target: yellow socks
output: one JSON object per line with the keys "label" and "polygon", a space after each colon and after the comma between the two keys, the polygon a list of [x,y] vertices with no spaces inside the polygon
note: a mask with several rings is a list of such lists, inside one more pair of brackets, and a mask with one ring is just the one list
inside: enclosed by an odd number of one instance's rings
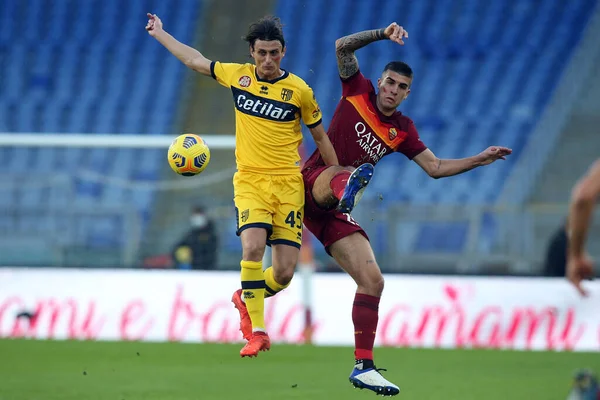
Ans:
{"label": "yellow socks", "polygon": [[262,266],[262,262],[248,261],[241,261],[241,276],[242,298],[246,305],[252,323],[253,331],[266,331],[264,319],[264,298],[273,296],[289,286],[289,282],[287,285],[282,285],[275,281],[272,267],[267,268],[263,273]]}
{"label": "yellow socks", "polygon": [[262,267],[262,262],[248,261],[241,261],[241,277],[242,297],[246,305],[252,323],[253,331],[265,331],[264,312],[265,282]]}
{"label": "yellow socks", "polygon": [[274,278],[273,267],[271,266],[264,271],[265,293],[265,298],[267,298],[275,295],[279,292],[288,287],[291,281],[286,285],[282,285],[276,282]]}

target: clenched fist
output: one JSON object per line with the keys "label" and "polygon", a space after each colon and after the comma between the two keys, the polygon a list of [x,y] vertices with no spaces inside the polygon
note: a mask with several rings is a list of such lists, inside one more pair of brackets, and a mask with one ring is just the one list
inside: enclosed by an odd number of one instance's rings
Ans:
{"label": "clenched fist", "polygon": [[162,22],[159,17],[155,14],[152,14],[148,13],[147,15],[148,19],[147,26],[146,24],[146,29],[151,36],[155,37],[158,33],[158,32],[162,31],[163,26]]}

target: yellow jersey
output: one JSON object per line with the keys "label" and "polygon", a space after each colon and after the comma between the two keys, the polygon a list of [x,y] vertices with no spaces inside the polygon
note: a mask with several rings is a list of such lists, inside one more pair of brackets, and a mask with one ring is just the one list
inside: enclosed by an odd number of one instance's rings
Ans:
{"label": "yellow jersey", "polygon": [[300,157],[298,149],[302,141],[300,118],[310,129],[321,124],[321,111],[311,88],[299,77],[286,71],[282,76],[273,80],[263,80],[257,77],[255,64],[224,63],[212,61],[211,66],[211,75],[220,84],[232,90],[236,120],[236,159],[238,170],[273,175],[300,174]]}

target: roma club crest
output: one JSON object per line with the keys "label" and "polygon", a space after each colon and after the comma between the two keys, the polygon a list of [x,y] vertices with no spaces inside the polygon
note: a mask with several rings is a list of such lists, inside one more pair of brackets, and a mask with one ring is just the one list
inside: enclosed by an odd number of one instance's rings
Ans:
{"label": "roma club crest", "polygon": [[390,140],[394,140],[397,136],[397,132],[395,128],[393,127],[392,126],[389,130],[389,138]]}

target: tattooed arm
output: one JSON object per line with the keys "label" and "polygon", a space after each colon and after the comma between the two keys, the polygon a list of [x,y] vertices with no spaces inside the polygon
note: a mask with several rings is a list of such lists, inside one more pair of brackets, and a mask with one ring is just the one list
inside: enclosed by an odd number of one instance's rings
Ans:
{"label": "tattooed arm", "polygon": [[348,78],[355,74],[359,70],[358,60],[355,54],[355,50],[363,47],[370,43],[380,40],[387,39],[384,35],[384,29],[379,29],[360,32],[343,37],[336,40],[336,54],[339,74],[341,78]]}
{"label": "tattooed arm", "polygon": [[358,70],[358,61],[354,53],[357,50],[375,41],[388,39],[402,45],[404,44],[402,39],[408,37],[408,33],[394,22],[386,28],[364,31],[345,36],[336,40],[336,54],[339,74],[342,79],[348,78],[355,74]]}

